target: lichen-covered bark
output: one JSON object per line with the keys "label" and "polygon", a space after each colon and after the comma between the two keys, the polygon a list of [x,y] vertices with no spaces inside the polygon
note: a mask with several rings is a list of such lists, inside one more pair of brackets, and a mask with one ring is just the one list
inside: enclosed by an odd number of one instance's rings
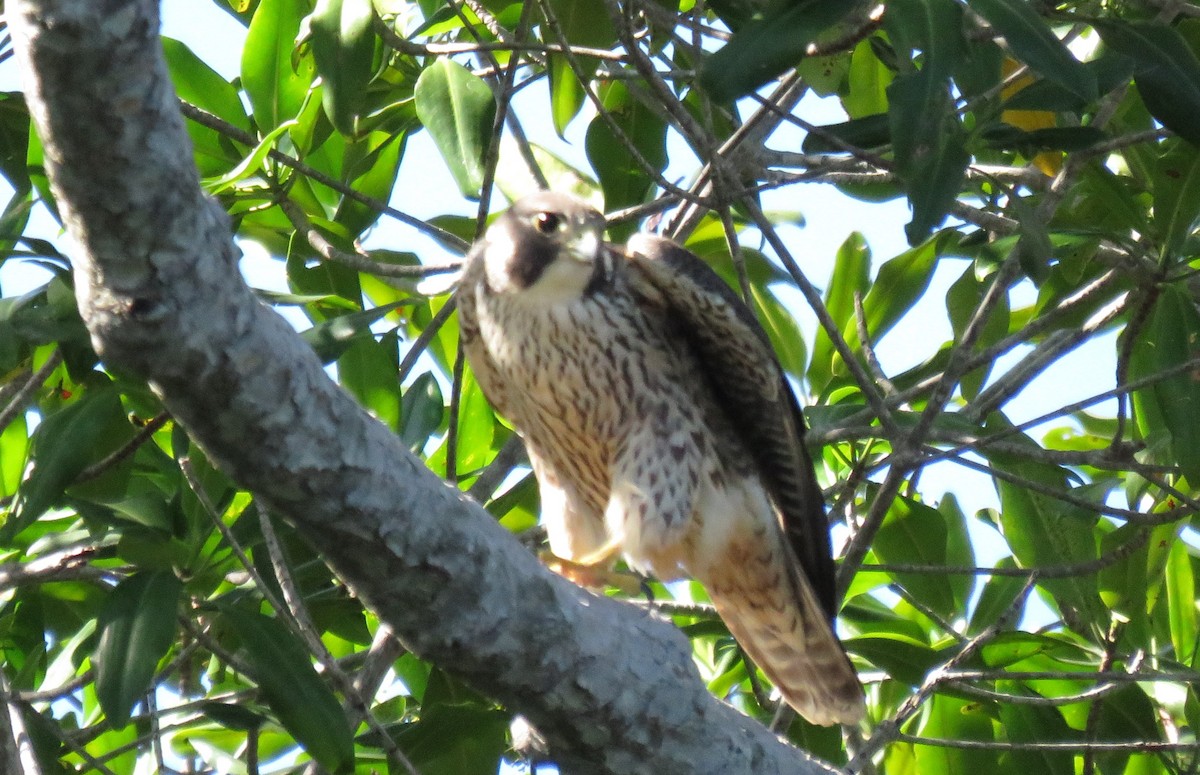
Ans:
{"label": "lichen-covered bark", "polygon": [[591,595],[548,572],[486,513],[436,477],[327,378],[315,356],[278,315],[257,301],[240,279],[228,219],[218,206],[203,196],[157,39],[158,19],[155,0],[9,0],[8,15],[58,205],[76,245],[73,258],[80,311],[106,364],[146,378],[178,421],[233,478],[297,524],[340,575],[413,650],[528,717],[547,740],[566,772],[725,773],[807,773],[828,771],[704,691],[680,632],[627,606]]}

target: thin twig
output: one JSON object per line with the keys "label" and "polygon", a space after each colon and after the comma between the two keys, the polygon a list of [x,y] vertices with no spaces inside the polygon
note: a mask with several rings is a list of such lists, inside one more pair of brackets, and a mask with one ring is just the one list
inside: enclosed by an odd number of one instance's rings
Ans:
{"label": "thin twig", "polygon": [[28,375],[20,388],[0,411],[0,431],[5,428],[23,411],[35,393],[43,384],[50,375],[62,362],[63,358],[61,350],[56,348],[43,364],[35,371]]}

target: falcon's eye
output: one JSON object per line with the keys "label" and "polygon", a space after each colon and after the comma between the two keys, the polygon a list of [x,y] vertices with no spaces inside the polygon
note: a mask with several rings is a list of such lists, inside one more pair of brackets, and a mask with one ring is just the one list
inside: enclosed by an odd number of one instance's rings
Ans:
{"label": "falcon's eye", "polygon": [[540,212],[534,217],[533,222],[534,227],[540,232],[544,234],[551,234],[561,229],[564,225],[560,216],[552,212]]}

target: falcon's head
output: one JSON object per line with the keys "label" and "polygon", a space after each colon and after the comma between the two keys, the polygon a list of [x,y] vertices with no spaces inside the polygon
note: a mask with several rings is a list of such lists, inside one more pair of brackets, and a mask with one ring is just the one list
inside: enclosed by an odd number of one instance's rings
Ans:
{"label": "falcon's head", "polygon": [[612,272],[613,261],[603,241],[605,222],[603,215],[575,197],[557,192],[544,191],[519,200],[489,227],[472,260],[482,261],[487,289],[496,294],[518,295],[533,301],[546,303],[577,298],[597,288]]}

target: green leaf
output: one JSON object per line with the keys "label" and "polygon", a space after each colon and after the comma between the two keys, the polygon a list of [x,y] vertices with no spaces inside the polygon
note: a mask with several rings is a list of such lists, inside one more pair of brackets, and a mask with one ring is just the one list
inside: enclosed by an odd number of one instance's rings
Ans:
{"label": "green leaf", "polygon": [[[1006,739],[1011,743],[1036,742],[1061,742],[1077,740],[1079,735],[1068,727],[1060,712],[1054,708],[1043,705],[1000,703],[1000,726]],[[1008,754],[1013,772],[1037,773],[1041,775],[1074,775],[1073,753],[1069,751],[1037,750],[1022,749],[1018,744]],[[996,690],[1004,693],[1028,697],[1040,697],[1037,693],[1014,681],[1004,680],[996,683]]]}
{"label": "green leaf", "polygon": [[1200,114],[1200,62],[1178,30],[1158,23],[1107,19],[1092,23],[1104,43],[1135,62],[1135,81],[1142,99],[1150,113],[1166,127],[1193,144],[1200,145],[1200,124],[1194,118]]}
{"label": "green leaf", "polygon": [[909,195],[913,218],[906,230],[910,244],[917,244],[945,218],[960,191],[970,157],[965,148],[962,129],[949,92],[949,81],[935,79],[930,69],[900,75],[888,88],[890,125],[897,170]]}
{"label": "green leaf", "polygon": [[282,134],[292,127],[296,125],[295,121],[289,120],[284,122],[270,132],[260,141],[246,158],[233,169],[215,180],[204,182],[205,190],[211,195],[217,195],[229,189],[237,183],[250,177],[263,168],[263,164],[271,150],[275,148],[277,141]]}
{"label": "green leaf", "polygon": [[[986,278],[977,277],[977,265],[972,263],[946,293],[946,308],[956,340],[960,341],[970,321],[978,310],[989,285]],[[978,350],[990,346],[1008,334],[1010,321],[1010,305],[1008,297],[1005,293],[993,307],[977,337],[973,349]],[[963,376],[960,381],[961,391],[966,398],[974,398],[990,373],[993,364],[989,362]]]}
{"label": "green leaf", "polygon": [[46,418],[38,428],[32,442],[33,468],[19,489],[13,514],[0,529],[0,544],[9,541],[53,505],[85,467],[114,449],[133,434],[126,418],[116,389],[109,386],[88,389],[80,399]]}
{"label": "green leaf", "polygon": [[1016,57],[1042,76],[1062,86],[1089,102],[1098,98],[1096,78],[1079,62],[1056,36],[1027,0],[968,0],[970,7],[986,20],[1002,35]]}
{"label": "green leaf", "polygon": [[401,438],[411,450],[420,451],[431,436],[441,425],[445,412],[444,398],[437,380],[431,372],[425,372],[419,376],[404,390],[402,400],[402,423],[400,433]]}
{"label": "green leaf", "polygon": [[[1127,622],[1126,627],[1140,628],[1144,626],[1150,597],[1149,588],[1148,555],[1144,541],[1143,545],[1114,563],[1101,569],[1097,576],[1098,590],[1105,605],[1122,616]],[[1100,551],[1103,556],[1108,556],[1139,540],[1139,535],[1145,527],[1130,522],[1104,534],[1101,540]]]}
{"label": "green leaf", "polygon": [[1190,554],[1183,541],[1176,541],[1171,544],[1166,570],[1166,585],[1169,627],[1176,660],[1187,667],[1195,667],[1199,632],[1196,607],[1197,592]]}
{"label": "green leaf", "polygon": [[1106,140],[1107,136],[1104,132],[1094,127],[1087,126],[1069,127],[1053,127],[1031,130],[1026,130],[1007,124],[996,124],[986,128],[980,135],[987,147],[995,149],[1012,149],[1029,158],[1045,150],[1079,151],[1085,150]]}
{"label": "green leaf", "polygon": [[195,54],[184,43],[164,36],[161,40],[173,85],[179,98],[214,115],[246,132],[251,131],[251,125],[237,89]]}
{"label": "green leaf", "polygon": [[206,716],[227,728],[243,731],[248,731],[260,728],[267,720],[264,716],[243,705],[213,701],[207,701],[200,704],[200,711]]}
{"label": "green leaf", "polygon": [[307,652],[292,633],[275,620],[257,613],[222,606],[221,613],[226,622],[237,632],[255,679],[265,700],[280,722],[321,766],[335,773],[350,771],[354,760],[354,749],[351,729],[338,701],[314,669]]}
{"label": "green leaf", "polygon": [[484,178],[484,163],[491,140],[496,109],[492,92],[484,82],[464,67],[447,59],[439,59],[423,71],[418,79],[414,93],[418,117],[429,132],[464,197],[478,199]]}
{"label": "green leaf", "polygon": [[373,339],[374,335],[371,330],[371,326],[395,309],[410,302],[401,301],[352,313],[334,316],[315,325],[301,334],[325,364],[337,359],[352,345],[360,339]]}
{"label": "green leaf", "polygon": [[[495,414],[470,370],[465,372],[460,400],[460,418],[456,450],[456,472],[460,478],[474,474],[490,461],[496,427]],[[445,476],[447,470],[446,463],[448,444],[444,441],[427,460],[429,467],[440,475]]]}
{"label": "green leaf", "polygon": [[[893,502],[872,544],[872,550],[883,563],[908,563],[932,566],[944,566],[948,564],[948,532],[944,516],[934,508],[909,498],[897,497]],[[923,573],[890,572],[892,576],[919,601],[949,620],[955,618],[966,600],[956,598],[954,588],[941,576]]]}
{"label": "green leaf", "polygon": [[[1046,636],[1016,631],[1014,632],[1002,632],[981,646],[973,662],[977,661],[980,666],[991,669],[1004,668],[1024,663],[1034,657],[1053,652],[1059,643]],[[1025,579],[1010,577],[995,577],[1016,580],[1018,592],[1024,585]]]}
{"label": "green leaf", "polygon": [[549,58],[547,70],[547,81],[551,97],[551,114],[556,132],[560,138],[564,138],[566,130],[571,121],[578,115],[586,99],[585,91],[566,57],[560,54],[552,54]]}
{"label": "green leaf", "polygon": [[923,643],[900,633],[877,632],[871,634],[852,638],[843,642],[850,652],[861,656],[882,669],[892,678],[915,687],[919,685],[931,669],[944,660],[945,655]]}
{"label": "green leaf", "polygon": [[1185,240],[1190,234],[1200,212],[1200,153],[1195,146],[1174,141],[1175,145],[1159,158],[1155,168],[1153,213],[1155,229],[1159,237],[1163,255],[1171,265],[1177,261]]}
{"label": "green leaf", "polygon": [[[547,70],[551,99],[551,114],[557,134],[562,138],[568,125],[578,114],[587,98],[581,79],[589,80],[596,71],[599,60],[593,57],[574,55],[574,62],[581,72],[577,75],[566,55],[556,53],[549,56]],[[549,0],[548,5],[566,42],[574,46],[607,49],[616,41],[616,35],[605,5],[591,0]]]}
{"label": "green leaf", "polygon": [[[916,735],[934,739],[976,741],[986,743],[994,741],[992,718],[978,704],[936,693],[929,701],[929,706],[920,717]],[[918,744],[914,746],[917,773],[999,773],[999,751]]]}
{"label": "green leaf", "polygon": [[[808,56],[801,60],[795,70],[813,92],[821,97],[835,96],[844,90],[851,67],[851,57],[844,53],[829,55]],[[881,112],[886,107],[881,107],[877,112]],[[857,115],[851,111],[851,115]]]}
{"label": "green leaf", "polygon": [[807,358],[803,336],[793,314],[770,291],[760,284],[752,284],[750,288],[754,314],[766,332],[778,359],[786,372],[796,375],[802,375]]}
{"label": "green leaf", "polygon": [[[825,303],[831,317],[843,332],[855,331],[854,318],[854,294],[864,294],[868,292],[871,263],[871,253],[864,237],[859,232],[853,232],[838,249],[832,274],[825,293]],[[823,392],[832,374],[836,357],[833,342],[822,326],[817,332],[813,347],[813,355],[807,375],[815,391]],[[872,337],[878,336],[878,332],[872,331]]]}
{"label": "green leaf", "polygon": [[0,431],[0,500],[14,495],[20,485],[25,470],[30,444],[26,419],[23,414],[19,414]]}
{"label": "green leaf", "polygon": [[919,49],[923,54],[921,70],[931,83],[945,83],[960,65],[968,51],[963,33],[963,13],[961,7],[951,0],[893,0],[888,3],[884,24],[897,49],[911,55]]}
{"label": "green leaf", "polygon": [[[1178,466],[1190,482],[1200,482],[1200,388],[1189,371],[1158,381],[1133,393],[1138,428],[1153,444],[1154,440],[1169,439],[1170,458],[1159,462]],[[1189,293],[1177,284],[1162,289],[1137,346],[1133,348],[1130,360],[1130,379],[1136,381],[1152,377],[1200,355],[1200,315]]]}
{"label": "green leaf", "polygon": [[[355,163],[347,165],[347,176],[354,190],[377,201],[387,201],[395,185],[408,136],[406,132],[398,134],[389,134],[382,132],[374,132],[348,145],[346,155],[348,160],[354,160],[361,154],[362,158]],[[378,208],[348,197],[343,197],[338,204],[335,221],[344,228],[347,234],[356,238],[377,221],[381,214]]]}
{"label": "green leaf", "polygon": [[134,705],[143,699],[150,687],[157,665],[171,647],[177,627],[176,619],[183,586],[170,570],[136,573],[122,581],[113,589],[100,612],[98,620],[99,637],[93,659],[96,675],[96,695],[111,725],[118,729],[127,724]]}
{"label": "green leaf", "polygon": [[[867,329],[874,342],[878,343],[882,338],[922,296],[928,287],[939,259],[939,255],[948,239],[945,235],[940,235],[891,259],[882,265],[875,280],[863,301],[863,306]],[[845,331],[848,344],[854,351],[861,347],[856,328]]]}
{"label": "green leaf", "polygon": [[825,0],[798,0],[790,3],[776,5],[766,17],[752,22],[739,29],[728,43],[705,62],[700,74],[700,84],[716,102],[724,102],[746,94],[798,63],[804,56],[809,45],[824,31],[839,21],[854,7],[853,3],[829,2]]}
{"label": "green leaf", "polygon": [[269,131],[298,115],[313,82],[315,67],[311,59],[306,57],[300,58],[293,69],[293,42],[297,36],[302,19],[310,8],[306,0],[261,0],[250,24],[243,52],[241,71],[243,85],[249,98],[260,131]]}
{"label": "green leaf", "polygon": [[870,39],[859,41],[851,55],[847,80],[848,91],[842,99],[843,104],[850,119],[859,119],[877,115],[885,115],[888,107],[886,89],[895,77],[895,71],[881,61]]}
{"label": "green leaf", "polygon": [[338,359],[338,372],[341,384],[377,419],[393,430],[399,429],[401,396],[397,376],[398,363],[396,338],[393,332],[376,341],[373,337],[356,337]]}
{"label": "green leaf", "polygon": [[[1141,686],[1134,684],[1127,684],[1116,691],[1105,695],[1099,703],[1098,722],[1096,726],[1096,741],[1122,742],[1132,740],[1151,742],[1161,741],[1163,737],[1156,708]],[[1097,753],[1096,759],[1099,772],[1127,773],[1126,766],[1132,756],[1130,751],[1117,750]]]}
{"label": "green leaf", "polygon": [[[1079,498],[1083,497],[1082,488],[1069,487],[1069,472],[1055,465],[1040,462],[1012,453],[1000,453],[984,448],[984,453],[992,466],[1014,477],[1015,481],[996,477],[995,482],[1000,498],[1000,519],[1002,531],[1021,567],[1058,567],[1096,560],[1097,550],[1093,530],[1098,519],[1097,511],[1066,503],[1050,495],[1023,485],[1026,481]],[[1052,595],[1068,625],[1086,635],[1093,635],[1092,629],[1107,630],[1109,613],[1101,601],[1094,578],[1090,576],[1071,576],[1066,578],[1046,579],[1040,582]],[[989,418],[986,430],[990,432],[1007,432],[1012,428],[1000,415]],[[1037,449],[1033,441],[1022,434],[1009,434],[1009,440]]]}
{"label": "green leaf", "polygon": [[502,754],[508,749],[509,714],[493,709],[456,704],[425,704],[418,721],[408,725],[396,735],[396,741],[417,770],[424,775],[494,775],[500,767]]}
{"label": "green leaf", "polygon": [[858,149],[870,149],[882,147],[891,141],[889,117],[885,112],[863,116],[846,122],[819,127],[822,133],[808,132],[802,144],[802,152],[812,154],[833,154],[850,153],[846,146]]}
{"label": "green leaf", "polygon": [[368,84],[372,77],[375,46],[375,35],[372,29],[373,10],[369,0],[319,0],[310,20],[312,51],[316,68],[323,81],[322,103],[327,114],[338,131],[346,135],[354,134],[357,122],[364,109]]}
{"label": "green leaf", "polygon": [[[622,83],[614,82],[601,89],[601,100],[612,119],[615,128],[599,116],[593,118],[586,131],[585,148],[588,159],[596,172],[605,196],[605,204],[608,209],[617,209],[642,203],[655,181],[653,173],[662,171],[667,164],[666,141],[666,125],[656,112],[642,105]],[[652,169],[646,170],[631,149],[630,145]],[[624,236],[619,230],[610,230],[615,239]]]}
{"label": "green leaf", "polygon": [[[1077,94],[1048,79],[1040,79],[1009,96],[1003,103],[1004,110],[1042,110],[1054,112],[1079,112],[1087,108],[1087,102]],[[1123,55],[1108,51],[1095,59],[1082,63],[1096,82],[1098,94],[1106,94],[1126,84],[1134,73],[1134,61]]]}

